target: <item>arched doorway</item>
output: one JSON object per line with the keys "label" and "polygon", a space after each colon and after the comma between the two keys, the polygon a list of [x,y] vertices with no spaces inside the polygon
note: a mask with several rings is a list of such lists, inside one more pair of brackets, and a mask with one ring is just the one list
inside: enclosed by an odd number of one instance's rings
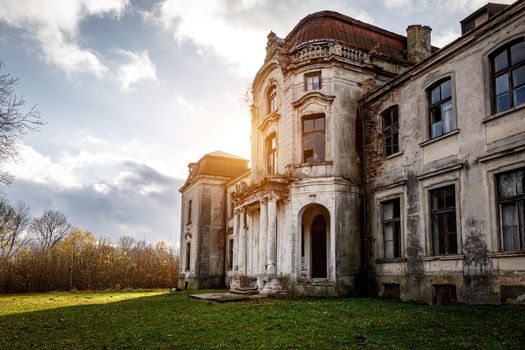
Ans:
{"label": "arched doorway", "polygon": [[300,270],[303,277],[318,278],[327,278],[331,260],[330,245],[330,212],[325,206],[315,203],[311,203],[301,209],[298,216],[298,223],[300,230],[300,239],[298,249],[300,252],[300,258],[298,261]]}
{"label": "arched doorway", "polygon": [[311,235],[311,278],[327,278],[327,239],[326,220],[322,214],[318,214],[314,219],[311,225],[310,231]]}

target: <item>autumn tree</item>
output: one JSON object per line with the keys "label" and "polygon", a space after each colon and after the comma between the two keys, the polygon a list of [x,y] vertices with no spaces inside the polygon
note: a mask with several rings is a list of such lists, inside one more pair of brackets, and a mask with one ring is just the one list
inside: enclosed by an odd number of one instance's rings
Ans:
{"label": "autumn tree", "polygon": [[0,60],[0,183],[7,184],[11,182],[12,178],[3,168],[6,161],[13,159],[17,156],[16,141],[20,138],[27,132],[37,130],[42,123],[41,114],[39,110],[34,106],[26,111],[22,110],[26,102],[23,97],[15,93],[15,88],[18,83],[18,79],[12,77],[10,74],[2,72],[3,64]]}
{"label": "autumn tree", "polygon": [[0,260],[8,259],[18,252],[17,251],[29,243],[30,238],[27,234],[26,229],[28,228],[30,221],[29,207],[20,201],[14,207],[9,203],[6,198],[0,198]]}
{"label": "autumn tree", "polygon": [[31,231],[35,234],[37,239],[44,248],[50,248],[54,246],[66,236],[66,235],[72,228],[64,214],[55,210],[46,210],[42,216],[34,219],[31,225]]}

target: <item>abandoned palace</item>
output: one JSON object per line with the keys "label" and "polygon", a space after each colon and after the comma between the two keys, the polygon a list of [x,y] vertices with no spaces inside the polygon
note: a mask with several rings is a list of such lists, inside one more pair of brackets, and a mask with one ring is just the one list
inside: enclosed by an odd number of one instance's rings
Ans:
{"label": "abandoned palace", "polygon": [[269,32],[264,63],[253,80],[251,115],[251,161],[222,152],[207,153],[198,162],[189,164],[189,175],[182,189],[180,249],[181,257],[179,288],[229,288],[236,291],[306,295],[368,295],[437,303],[513,303],[525,300],[525,0],[509,5],[489,3],[460,22],[462,36],[441,49],[431,45],[431,27],[411,24],[405,37],[335,12],[323,11],[305,16],[284,39]]}

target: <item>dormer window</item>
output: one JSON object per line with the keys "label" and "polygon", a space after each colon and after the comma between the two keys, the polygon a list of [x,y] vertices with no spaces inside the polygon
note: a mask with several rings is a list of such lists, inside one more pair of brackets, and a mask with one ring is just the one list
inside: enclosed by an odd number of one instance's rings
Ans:
{"label": "dormer window", "polygon": [[304,75],[304,84],[305,91],[311,91],[320,90],[321,88],[321,73],[319,72],[315,72],[313,73],[309,73]]}
{"label": "dormer window", "polygon": [[269,89],[267,93],[267,106],[268,114],[272,113],[273,112],[277,109],[277,89],[275,85],[272,85]]}

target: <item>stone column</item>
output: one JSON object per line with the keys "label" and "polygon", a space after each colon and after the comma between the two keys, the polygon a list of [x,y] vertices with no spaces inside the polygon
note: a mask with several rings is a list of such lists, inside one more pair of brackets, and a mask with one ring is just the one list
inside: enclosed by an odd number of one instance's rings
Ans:
{"label": "stone column", "polygon": [[266,243],[268,226],[267,205],[267,200],[263,198],[260,202],[260,210],[259,233],[259,255],[258,274],[262,275],[266,274],[266,264],[267,260],[266,255]]}
{"label": "stone column", "polygon": [[233,226],[233,246],[232,269],[235,275],[237,274],[238,266],[238,252],[239,248],[238,235],[238,228],[239,216],[239,212],[237,209],[234,213]]}
{"label": "stone column", "polygon": [[247,275],[247,232],[246,213],[246,209],[242,208],[240,212],[240,217],[239,238],[238,267],[239,271],[239,275],[243,276]]}
{"label": "stone column", "polygon": [[267,249],[267,260],[266,267],[268,275],[277,275],[277,270],[276,266],[277,262],[277,227],[276,198],[272,196],[268,200],[268,226]]}

